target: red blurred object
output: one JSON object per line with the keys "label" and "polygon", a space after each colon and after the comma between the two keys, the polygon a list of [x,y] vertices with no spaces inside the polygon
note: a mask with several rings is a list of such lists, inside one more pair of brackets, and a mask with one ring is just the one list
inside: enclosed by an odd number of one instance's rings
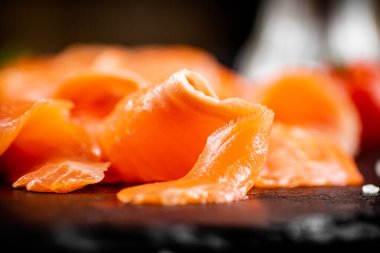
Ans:
{"label": "red blurred object", "polygon": [[350,94],[352,99],[356,105],[359,112],[363,127],[361,141],[361,146],[364,151],[380,147],[380,62],[368,61],[356,61],[358,62],[353,62],[346,65],[334,68],[333,75],[343,81],[343,85]]}

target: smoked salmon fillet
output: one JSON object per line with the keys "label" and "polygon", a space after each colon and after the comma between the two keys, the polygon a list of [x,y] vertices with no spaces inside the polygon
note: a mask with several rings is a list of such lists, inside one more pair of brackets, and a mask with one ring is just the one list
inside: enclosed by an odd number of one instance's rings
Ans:
{"label": "smoked salmon fillet", "polygon": [[72,46],[57,55],[27,57],[13,62],[0,69],[0,173],[16,187],[25,187],[30,191],[63,193],[76,190],[90,184],[121,182],[131,184],[146,184],[124,188],[116,195],[121,202],[135,204],[179,205],[206,203],[222,203],[243,199],[252,187],[266,188],[307,186],[356,185],[362,183],[363,179],[353,159],[358,150],[361,127],[358,113],[348,95],[333,79],[320,70],[298,69],[283,73],[259,88],[251,86],[249,81],[223,66],[213,57],[204,51],[183,45],[130,47],[85,44]]}

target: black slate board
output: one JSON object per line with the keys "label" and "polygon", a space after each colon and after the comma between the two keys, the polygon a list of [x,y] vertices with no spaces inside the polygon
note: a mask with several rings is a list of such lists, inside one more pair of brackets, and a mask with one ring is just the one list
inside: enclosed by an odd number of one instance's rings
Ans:
{"label": "black slate board", "polygon": [[[91,186],[79,191],[68,194],[47,194],[27,192],[21,189],[13,190],[7,183],[0,185],[0,236],[3,247],[10,246],[14,249],[45,249],[57,252],[75,251],[90,252],[100,252],[114,250],[131,250],[135,252],[147,251],[154,252],[188,252],[201,251],[220,252],[252,249],[264,246],[271,248],[275,247],[297,249],[311,246],[324,248],[335,246],[348,248],[368,246],[380,248],[380,196],[368,197],[362,195],[360,187],[327,187],[263,190],[253,189],[246,200],[228,204],[194,205],[179,207],[139,206],[123,205],[116,200],[115,193],[123,186]],[[373,166],[376,159],[376,153],[358,159],[358,163],[368,182],[379,183],[379,178],[375,176]]]}

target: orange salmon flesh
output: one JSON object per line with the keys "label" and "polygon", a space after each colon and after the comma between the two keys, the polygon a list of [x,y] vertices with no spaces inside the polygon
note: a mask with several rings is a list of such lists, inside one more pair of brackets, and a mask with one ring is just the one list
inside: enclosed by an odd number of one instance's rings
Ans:
{"label": "orange salmon flesh", "polygon": [[47,56],[29,56],[14,60],[0,69],[0,174],[15,187],[25,187],[27,191],[65,193],[98,183],[125,183],[126,187],[116,194],[121,202],[131,204],[174,205],[224,203],[245,199],[252,188],[268,188],[309,186],[337,186],[358,185],[363,183],[363,178],[354,161],[354,157],[359,151],[361,128],[358,112],[349,97],[337,82],[321,70],[302,68],[284,72],[260,85],[256,85],[221,64],[207,52],[187,46],[159,46],[127,47],[115,45],[72,45],[58,54]]}

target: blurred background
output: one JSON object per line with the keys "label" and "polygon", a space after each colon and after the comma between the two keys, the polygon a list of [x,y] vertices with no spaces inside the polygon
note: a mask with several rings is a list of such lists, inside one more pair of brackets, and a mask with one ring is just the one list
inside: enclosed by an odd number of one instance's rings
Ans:
{"label": "blurred background", "polygon": [[79,42],[100,43],[114,43],[126,45],[157,44],[187,44],[202,48],[216,56],[221,63],[238,70],[250,78],[260,77],[285,63],[302,63],[313,64],[328,60],[340,61],[352,57],[379,58],[378,20],[377,16],[378,4],[371,0],[337,0],[333,1],[319,0],[266,0],[254,1],[236,0],[232,1],[220,0],[183,0],[179,1],[167,0],[91,0],[52,0],[48,1],[36,0],[2,0],[0,4],[0,58],[5,59],[18,53],[29,52],[47,53],[58,51],[71,44]]}
{"label": "blurred background", "polygon": [[108,43],[115,43],[127,45],[154,44],[187,44],[202,48],[216,55],[221,62],[231,66],[237,52],[247,38],[262,1],[245,1],[241,0],[233,1],[213,0],[209,1],[197,0],[183,0],[179,1],[167,0],[78,0],[74,1],[64,0],[37,1],[3,0],[0,4],[0,48],[3,54],[24,51],[53,52],[59,50],[72,43],[83,42]]}

